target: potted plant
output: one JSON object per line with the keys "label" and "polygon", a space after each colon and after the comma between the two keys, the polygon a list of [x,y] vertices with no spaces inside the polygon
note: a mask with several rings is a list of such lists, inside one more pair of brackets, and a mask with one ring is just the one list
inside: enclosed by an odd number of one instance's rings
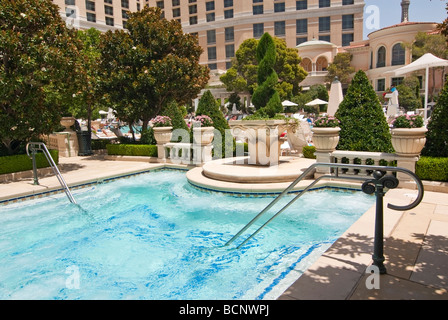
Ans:
{"label": "potted plant", "polygon": [[338,144],[339,140],[339,133],[341,129],[339,128],[340,121],[336,118],[332,116],[323,116],[319,117],[314,121],[312,129],[313,134],[312,139],[317,152],[333,152]]}
{"label": "potted plant", "polygon": [[391,123],[392,145],[397,155],[411,157],[419,156],[426,142],[426,135],[427,129],[423,126],[424,122],[422,117],[418,115],[399,115]]}
{"label": "potted plant", "polygon": [[193,120],[193,134],[194,140],[197,144],[204,145],[212,144],[211,143],[214,137],[214,132],[213,121],[209,116],[205,115],[197,115]]}
{"label": "potted plant", "polygon": [[162,145],[171,141],[173,127],[172,126],[172,121],[170,117],[166,116],[156,116],[155,118],[151,119],[151,123],[153,124],[154,136],[156,140],[158,145]]}

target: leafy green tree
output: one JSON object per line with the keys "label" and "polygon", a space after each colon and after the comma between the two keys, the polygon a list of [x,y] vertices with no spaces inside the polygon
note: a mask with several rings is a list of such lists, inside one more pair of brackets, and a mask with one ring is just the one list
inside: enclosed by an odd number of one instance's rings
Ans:
{"label": "leafy green tree", "polygon": [[417,77],[412,77],[412,76],[404,79],[402,83],[396,87],[399,93],[399,102],[400,106],[404,108],[407,111],[413,111],[418,108],[421,108],[422,104],[419,91],[420,85],[419,81]]}
{"label": "leafy green tree", "polygon": [[424,148],[422,151],[422,155],[426,156],[439,157],[448,157],[448,132],[447,128],[448,120],[448,82],[446,82],[432,113],[431,118],[427,126],[428,131],[426,135],[427,140]]}
{"label": "leafy green tree", "polygon": [[[235,57],[232,62],[232,67],[219,79],[225,84],[228,91],[233,91],[237,93],[243,92],[247,92],[252,95],[257,87],[257,77],[258,61],[256,57],[256,52],[259,41],[252,38],[244,41],[240,46],[236,52]],[[280,81],[277,85],[277,91],[279,92],[281,99],[288,99],[292,96],[300,93],[300,83],[304,80],[307,75],[306,71],[300,66],[301,59],[298,54],[297,49],[287,47],[285,40],[273,37],[276,49],[276,62],[273,69],[276,71]]]}
{"label": "leafy green tree", "polygon": [[335,57],[332,63],[327,67],[328,73],[325,80],[330,83],[334,81],[336,76],[342,84],[346,84],[350,83],[350,78],[351,74],[355,72],[355,68],[351,66],[351,62],[352,56],[350,53],[346,52],[347,53],[338,53]]}
{"label": "leafy green tree", "polygon": [[256,108],[259,115],[271,117],[275,116],[275,114],[283,110],[279,95],[276,89],[276,86],[278,82],[278,76],[274,69],[274,66],[276,62],[276,48],[273,40],[269,33],[265,33],[260,40],[257,49],[257,55],[256,55],[258,63],[257,80],[258,85],[252,97],[253,103]]}
{"label": "leafy green tree", "polygon": [[102,53],[102,67],[107,71],[104,86],[108,93],[108,100],[113,107],[119,117],[129,121],[142,120],[143,124],[142,130],[146,130],[149,120],[160,113],[171,100],[183,105],[197,96],[202,88],[207,84],[209,77],[209,68],[199,64],[199,58],[203,49],[198,45],[196,36],[184,33],[179,22],[162,18],[162,11],[158,8],[145,6],[141,11],[130,13],[126,31],[121,30],[113,32],[109,31],[103,37],[100,45]]}
{"label": "leafy green tree", "polygon": [[355,75],[348,89],[346,94],[335,115],[340,121],[340,140],[337,148],[341,150],[358,151],[387,152],[393,152],[393,148],[391,142],[391,134],[379,100],[364,71],[360,70]]}
{"label": "leafy green tree", "polygon": [[[222,151],[222,156],[227,151],[233,150],[233,146],[230,142],[226,142],[225,138],[226,130],[230,129],[228,123],[220,109],[220,107],[210,90],[206,90],[203,95],[199,101],[197,110],[196,111],[196,115],[207,115],[212,119],[213,123],[213,127],[221,133],[221,142],[215,140],[214,142],[215,148]],[[217,156],[217,153],[214,154]]]}
{"label": "leafy green tree", "polygon": [[83,57],[84,70],[80,75],[83,79],[80,86],[70,110],[74,117],[87,119],[89,125],[87,125],[89,134],[91,134],[91,123],[93,112],[101,107],[103,93],[101,85],[102,81],[102,70],[100,69],[101,53],[99,48],[101,32],[94,28],[91,28],[87,30],[79,30],[77,36],[83,43],[82,53]]}
{"label": "leafy green tree", "polygon": [[17,146],[36,138],[43,134],[48,134],[52,132],[58,127],[62,114],[66,113],[79,84],[79,74],[83,68],[80,57],[81,42],[77,39],[75,31],[67,28],[59,13],[59,8],[49,0],[0,0],[0,139],[10,153],[17,152]]}

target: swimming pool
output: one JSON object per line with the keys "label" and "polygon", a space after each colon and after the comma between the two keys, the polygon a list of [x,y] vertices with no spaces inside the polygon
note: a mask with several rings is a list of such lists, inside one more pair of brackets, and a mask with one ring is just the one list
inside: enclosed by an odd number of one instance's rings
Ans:
{"label": "swimming pool", "polygon": [[305,195],[239,250],[222,246],[274,198],[237,197],[198,190],[189,184],[184,172],[163,170],[130,177],[76,191],[74,195],[82,209],[70,203],[64,194],[0,207],[0,299],[226,299],[275,299],[296,279],[355,221],[374,203],[374,198],[359,192],[347,192],[320,190]]}

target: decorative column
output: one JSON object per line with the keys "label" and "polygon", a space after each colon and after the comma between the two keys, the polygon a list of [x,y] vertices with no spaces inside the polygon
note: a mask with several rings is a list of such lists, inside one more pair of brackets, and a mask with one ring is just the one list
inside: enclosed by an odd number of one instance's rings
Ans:
{"label": "decorative column", "polygon": [[171,127],[155,127],[153,128],[154,132],[154,136],[156,140],[157,144],[158,154],[158,162],[166,162],[167,154],[166,150],[164,145],[170,142],[171,140],[173,127],[169,126]]}

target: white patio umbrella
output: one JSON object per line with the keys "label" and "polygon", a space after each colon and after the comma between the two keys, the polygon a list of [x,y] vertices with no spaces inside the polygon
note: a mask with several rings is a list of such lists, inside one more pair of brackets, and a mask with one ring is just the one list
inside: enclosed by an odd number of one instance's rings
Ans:
{"label": "white patio umbrella", "polygon": [[312,101],[305,104],[308,106],[312,106],[319,105],[328,104],[328,102],[326,101],[324,101],[320,99],[315,99]]}
{"label": "white patio umbrella", "polygon": [[283,106],[296,106],[299,105],[295,103],[288,100],[284,100],[282,103]]}
{"label": "white patio umbrella", "polygon": [[327,114],[333,117],[338,109],[339,105],[343,100],[343,95],[341,82],[336,77],[334,81],[333,81],[330,89],[330,93],[328,105]]}
{"label": "white patio umbrella", "polygon": [[430,53],[427,53],[415,61],[410,64],[387,73],[392,73],[396,76],[424,69],[426,70],[425,78],[426,76],[425,87],[425,92],[424,115],[424,119],[426,124],[427,118],[428,92],[428,88],[429,68],[436,67],[444,67],[448,66],[448,61],[437,57]]}

